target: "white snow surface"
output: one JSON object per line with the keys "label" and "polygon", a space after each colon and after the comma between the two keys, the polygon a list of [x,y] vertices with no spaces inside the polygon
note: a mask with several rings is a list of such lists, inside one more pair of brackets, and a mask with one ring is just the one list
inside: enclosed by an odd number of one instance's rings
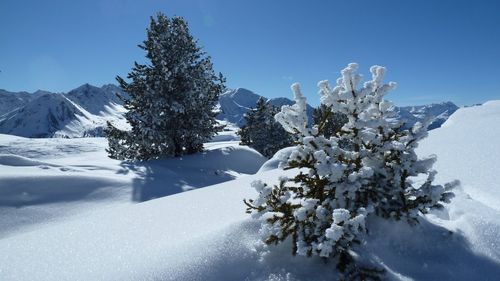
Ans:
{"label": "white snow surface", "polygon": [[[166,159],[135,163],[121,162],[107,158],[105,152],[106,140],[101,138],[69,139],[28,139],[0,134],[0,259],[0,280],[336,280],[335,266],[316,258],[292,257],[290,241],[278,246],[267,247],[260,243],[259,222],[245,213],[244,198],[255,198],[256,194],[250,183],[258,178],[268,183],[277,182],[280,175],[293,176],[294,171],[279,170],[277,156],[263,165],[265,159],[252,149],[239,146],[228,131],[226,137],[206,144],[207,152],[176,159]],[[392,223],[372,218],[368,224],[369,233],[364,246],[366,256],[383,264],[390,280],[498,280],[500,273],[500,192],[498,160],[500,156],[500,101],[493,101],[480,106],[459,109],[441,127],[431,132],[418,149],[419,155],[437,154],[438,158],[435,168],[439,171],[437,180],[440,184],[457,178],[463,183],[452,202],[445,210],[432,213],[416,228],[403,223]]]}

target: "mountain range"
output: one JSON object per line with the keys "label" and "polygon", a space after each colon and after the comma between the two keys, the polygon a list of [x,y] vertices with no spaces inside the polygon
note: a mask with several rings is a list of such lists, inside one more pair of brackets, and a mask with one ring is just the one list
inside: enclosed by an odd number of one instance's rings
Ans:
{"label": "mountain range", "polygon": [[[85,84],[67,93],[52,93],[40,90],[33,93],[21,92],[10,92],[0,89],[0,133],[28,137],[62,137],[66,138],[85,137],[96,137],[103,136],[103,130],[107,120],[124,129],[128,126],[123,116],[125,110],[118,95],[124,95],[123,91],[115,85],[110,84],[99,87]],[[256,103],[261,96],[247,89],[238,88],[228,90],[220,95],[217,107],[218,114],[217,118],[239,126],[245,125],[244,116]],[[440,127],[452,113],[459,108],[451,102],[442,103],[419,106],[397,107],[398,114],[405,122],[405,127],[410,127],[416,122],[430,116],[436,117],[435,122],[431,124],[430,129]],[[292,100],[283,97],[268,99],[264,97],[270,104],[279,107],[294,104]],[[313,107],[308,106],[308,115],[312,117]]]}
{"label": "mountain range", "polygon": [[0,133],[8,134],[26,137],[63,137],[67,138],[82,137],[103,136],[102,132],[107,120],[125,127],[127,123],[122,115],[125,111],[118,96],[123,94],[120,88],[114,85],[105,85],[99,88],[88,84],[85,84],[65,94],[40,91],[30,94],[24,92],[12,93],[2,91],[0,97]]}
{"label": "mountain range", "polygon": [[430,116],[435,118],[433,122],[429,125],[428,129],[431,130],[439,127],[448,119],[450,115],[456,111],[459,107],[453,103],[448,101],[449,102],[438,103],[428,104],[430,105],[413,106],[397,107],[396,110],[400,118],[404,120],[405,122],[404,128],[411,128],[415,123],[424,119]]}

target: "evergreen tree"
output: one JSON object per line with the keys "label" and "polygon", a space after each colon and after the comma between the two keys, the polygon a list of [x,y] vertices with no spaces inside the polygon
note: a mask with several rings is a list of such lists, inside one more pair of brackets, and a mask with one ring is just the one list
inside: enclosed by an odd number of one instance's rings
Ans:
{"label": "evergreen tree", "polygon": [[[378,279],[381,273],[378,269],[368,269],[358,263],[359,249],[366,230],[366,221],[369,216],[377,216],[387,219],[404,220],[412,224],[418,224],[420,214],[426,213],[433,208],[442,208],[442,202],[448,202],[453,195],[449,190],[458,182],[439,185],[433,183],[436,172],[431,169],[436,157],[419,159],[415,152],[418,142],[427,135],[427,127],[432,120],[417,124],[409,130],[402,130],[402,123],[395,118],[394,106],[383,98],[394,87],[396,83],[382,84],[385,68],[378,66],[371,67],[372,79],[359,88],[361,76],[356,74],[357,64],[349,64],[333,89],[326,80],[319,83],[322,104],[334,111],[345,115],[348,119],[340,131],[328,138],[324,136],[324,124],[320,123],[312,127],[307,126],[306,101],[297,83],[292,86],[295,96],[296,105],[283,107],[276,117],[286,130],[297,135],[299,139],[298,144],[281,165],[285,169],[297,169],[297,175],[289,179],[282,179],[278,186],[270,186],[258,180],[252,184],[259,194],[256,199],[245,201],[248,212],[263,215],[262,231],[268,244],[277,244],[291,236],[293,243],[293,254],[309,256],[314,255],[335,259],[341,279],[353,280]],[[423,175],[427,180],[416,182],[411,179]],[[350,144],[345,148],[338,144],[347,140]]]}
{"label": "evergreen tree", "polygon": [[261,97],[257,102],[256,107],[247,113],[245,116],[246,123],[237,133],[241,138],[240,145],[247,145],[253,148],[268,158],[272,157],[277,151],[285,147],[291,146],[293,143],[292,135],[286,132],[283,128],[274,118],[274,116],[279,110],[278,108],[266,102],[264,98]]}
{"label": "evergreen tree", "polygon": [[348,121],[346,115],[337,112],[333,112],[329,106],[322,104],[314,109],[312,116],[313,120],[313,124],[319,126],[319,125],[323,126],[320,129],[325,138],[329,138],[334,135],[340,132],[343,125]]}
{"label": "evergreen tree", "polygon": [[203,149],[203,142],[207,141],[221,129],[215,118],[216,114],[213,110],[224,87],[224,79],[221,74],[215,75],[210,57],[199,47],[191,35],[185,20],[180,17],[168,18],[159,12],[155,20],[152,16],[150,25],[147,31],[147,39],[139,47],[145,51],[149,64],[136,64],[128,75],[129,82],[118,76],[117,80],[123,90],[128,96],[122,98],[124,102],[124,107],[128,110],[125,116],[131,127],[131,131],[123,131],[108,123],[106,132],[109,142],[108,152],[110,157],[118,159],[130,159],[145,160],[167,156],[178,156],[198,152]]}

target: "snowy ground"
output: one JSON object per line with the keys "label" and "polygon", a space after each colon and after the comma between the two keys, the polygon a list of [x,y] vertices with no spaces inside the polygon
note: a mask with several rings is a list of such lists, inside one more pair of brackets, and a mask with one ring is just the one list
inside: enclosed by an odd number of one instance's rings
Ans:
{"label": "snowy ground", "polygon": [[266,159],[252,149],[238,145],[238,141],[221,141],[206,144],[207,151],[198,155],[188,156],[182,158],[135,163],[122,162],[108,158],[105,152],[107,141],[103,138],[57,139],[30,139],[0,134],[0,238],[21,228],[37,228],[39,223],[106,206],[140,202],[235,179],[244,175],[255,173]]}
{"label": "snowy ground", "polygon": [[[273,168],[272,162],[256,174],[265,160],[254,151],[237,145],[233,132],[228,131],[207,145],[206,153],[176,159],[152,161],[145,163],[125,163],[107,158],[104,150],[106,143],[104,139],[27,139],[0,134],[0,258],[0,280],[330,280],[335,279],[334,265],[317,260],[290,256],[290,245],[267,248],[259,243],[258,224],[245,214],[242,199],[255,197],[249,183],[257,178],[272,182],[285,172]],[[437,154],[438,182],[460,179],[463,187],[456,191],[457,196],[446,210],[432,214],[417,228],[375,220],[370,221],[371,231],[365,246],[370,257],[384,264],[391,279],[410,280],[497,280],[500,274],[500,190],[498,160],[500,156],[500,100],[482,106],[460,109],[439,129],[433,130],[418,150],[421,155]]]}

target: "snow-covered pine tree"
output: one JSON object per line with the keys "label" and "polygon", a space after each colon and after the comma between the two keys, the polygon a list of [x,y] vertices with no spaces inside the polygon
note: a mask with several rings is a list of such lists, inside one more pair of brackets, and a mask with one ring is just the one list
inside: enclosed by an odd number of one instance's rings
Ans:
{"label": "snow-covered pine tree", "polygon": [[129,83],[118,76],[117,80],[128,97],[124,97],[124,107],[128,110],[125,116],[131,127],[131,131],[122,131],[109,124],[106,131],[109,142],[109,147],[107,151],[112,158],[145,160],[167,156],[178,156],[197,152],[203,150],[203,143],[212,137],[221,129],[215,118],[216,114],[213,110],[224,87],[224,79],[221,74],[215,75],[210,58],[197,44],[190,33],[186,21],[180,17],[169,18],[158,12],[156,19],[152,17],[150,25],[147,31],[147,39],[139,47],[145,50],[149,64],[136,64],[128,75]]}
{"label": "snow-covered pine tree", "polygon": [[314,109],[312,116],[314,125],[323,125],[317,129],[322,134],[327,138],[339,132],[345,123],[347,123],[347,116],[343,114],[337,112],[333,112],[329,106],[322,104]]}
{"label": "snow-covered pine tree", "polygon": [[253,148],[268,158],[272,157],[279,149],[293,145],[293,140],[291,134],[284,130],[282,126],[274,119],[274,115],[280,110],[278,108],[268,103],[262,96],[257,102],[255,108],[251,110],[244,116],[246,123],[237,133],[241,139],[240,145],[246,145]]}
{"label": "snow-covered pine tree", "polygon": [[[326,138],[320,133],[321,123],[309,128],[306,113],[306,101],[297,83],[292,86],[296,103],[292,106],[284,106],[276,118],[287,131],[298,135],[299,143],[281,165],[285,169],[296,169],[298,174],[291,179],[282,179],[278,186],[270,186],[261,181],[254,182],[253,186],[259,193],[257,199],[245,201],[248,212],[264,216],[262,231],[268,244],[277,244],[291,237],[293,245],[293,254],[309,256],[314,255],[335,259],[341,279],[361,279],[378,276],[376,271],[366,270],[357,263],[356,256],[360,254],[359,245],[366,231],[366,219],[370,216],[379,216],[386,219],[405,220],[412,224],[418,223],[420,214],[427,213],[430,209],[442,207],[441,203],[449,201],[453,194],[449,191],[457,182],[439,185],[433,183],[436,172],[431,169],[436,157],[419,159],[415,152],[418,142],[428,134],[426,128],[430,122],[418,123],[410,130],[403,130],[401,122],[396,119],[393,105],[384,99],[385,94],[395,87],[395,83],[382,84],[385,68],[378,66],[371,67],[372,79],[360,87],[361,76],[356,73],[357,64],[350,64],[342,72],[336,86],[332,88],[327,81],[319,82],[321,103],[333,111],[346,115],[348,120],[338,133]],[[350,145],[343,147],[337,144],[346,140]],[[424,181],[415,181],[417,176],[424,177]]]}

